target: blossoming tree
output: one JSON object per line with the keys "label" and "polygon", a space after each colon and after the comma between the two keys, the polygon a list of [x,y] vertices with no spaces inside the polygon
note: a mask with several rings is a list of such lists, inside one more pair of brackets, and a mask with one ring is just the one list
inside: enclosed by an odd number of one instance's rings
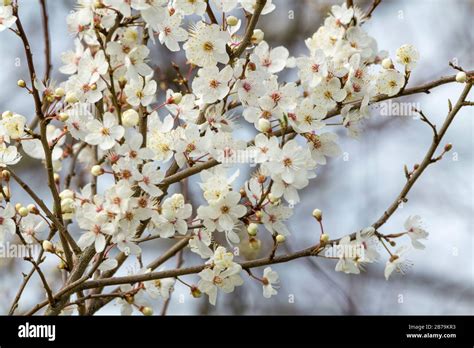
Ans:
{"label": "blossoming tree", "polygon": [[[32,266],[11,304],[10,314],[61,314],[74,312],[90,316],[113,301],[121,305],[122,314],[153,314],[153,301],[162,298],[165,310],[176,281],[188,287],[190,297],[205,297],[215,306],[219,292],[230,293],[247,280],[260,282],[266,299],[277,294],[279,276],[270,266],[304,257],[334,258],[335,271],[356,274],[380,258],[386,262],[385,279],[395,271],[404,272],[408,265],[406,256],[410,249],[424,249],[420,241],[428,236],[418,215],[410,216],[398,234],[384,234],[382,226],[406,199],[409,191],[428,166],[440,160],[452,146],[441,141],[460,108],[473,104],[466,99],[473,83],[473,72],[452,64],[458,73],[409,88],[409,80],[420,56],[416,48],[408,44],[397,49],[394,58],[379,50],[376,42],[363,28],[381,1],[376,0],[365,11],[348,2],[333,6],[323,25],[306,41],[307,54],[294,58],[285,46],[270,47],[258,25],[259,17],[271,13],[276,6],[269,0],[79,0],[76,9],[67,16],[67,29],[75,35],[74,49],[61,54],[64,81],[56,85],[50,80],[51,62],[46,0],[40,0],[45,29],[46,67],[44,76],[38,76],[27,34],[22,26],[20,1],[3,0],[0,9],[0,32],[16,34],[25,51],[30,77],[17,83],[32,97],[35,107],[32,121],[13,111],[4,111],[0,121],[0,164],[2,172],[0,219],[0,242],[17,237],[23,244],[42,246],[39,255],[25,258]],[[359,125],[370,117],[369,105],[415,93],[426,93],[437,86],[457,81],[465,87],[455,103],[449,102],[444,123],[436,127],[419,109],[420,119],[431,128],[434,139],[421,162],[405,170],[406,182],[398,196],[372,225],[334,240],[324,231],[322,211],[314,209],[315,243],[303,250],[287,254],[278,249],[289,238],[299,238],[286,221],[300,202],[298,191],[304,189],[331,157],[341,155],[337,135],[329,130],[328,120],[338,118],[336,126],[347,129],[348,136],[359,137]],[[174,87],[161,96],[149,52],[152,45],[173,52],[184,51],[187,67],[174,65]],[[15,172],[14,167],[25,155],[37,160],[36,165],[46,172],[50,197],[42,197]],[[20,311],[21,296],[33,275],[38,274],[44,288],[45,300],[34,307]],[[240,247],[244,241],[251,248],[260,249],[262,234],[272,235],[271,253],[262,258],[243,260]],[[174,243],[166,252],[146,255],[153,260],[145,264],[141,248],[151,240],[173,239]],[[55,258],[64,283],[55,289],[42,271],[46,259]],[[204,203],[195,207],[185,189],[188,178],[198,175]],[[253,173],[240,188],[237,183],[240,173],[232,164],[242,162],[252,163]],[[246,143],[235,136],[238,124],[251,123],[255,136]],[[31,204],[24,206],[16,202],[10,185],[18,185],[30,196]],[[183,260],[193,252],[203,261],[183,268]],[[299,80],[283,82],[280,72],[293,69]],[[175,269],[159,269],[163,264],[176,255],[179,261]],[[139,265],[127,275],[119,275],[127,261]],[[168,193],[174,184],[182,183],[179,193]],[[81,172],[88,180],[75,180]],[[380,256],[378,244],[386,254]]]}

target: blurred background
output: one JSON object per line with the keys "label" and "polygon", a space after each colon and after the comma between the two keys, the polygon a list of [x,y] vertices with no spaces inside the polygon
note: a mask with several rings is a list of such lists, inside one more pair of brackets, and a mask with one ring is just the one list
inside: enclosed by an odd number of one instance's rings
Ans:
{"label": "blurred background", "polygon": [[[384,233],[400,232],[408,215],[421,215],[430,234],[425,251],[415,250],[408,256],[415,266],[404,276],[395,273],[387,282],[383,276],[386,254],[381,250],[382,259],[360,275],[347,275],[334,272],[335,261],[317,258],[298,259],[290,263],[271,266],[281,275],[279,294],[271,299],[263,299],[261,285],[243,274],[245,284],[230,295],[219,293],[217,306],[208,305],[207,296],[197,300],[190,297],[187,288],[177,284],[168,309],[168,314],[335,314],[474,314],[473,261],[473,181],[473,142],[474,116],[472,108],[465,107],[457,115],[442,144],[453,142],[453,150],[441,161],[429,167],[408,195],[408,201],[380,230]],[[379,107],[372,107],[372,119],[365,123],[360,141],[349,138],[344,129],[332,128],[339,136],[344,155],[317,169],[318,176],[301,194],[301,201],[289,223],[292,234],[280,252],[299,250],[315,243],[320,231],[310,213],[315,207],[323,210],[325,230],[334,238],[362,229],[378,219],[399,193],[405,181],[403,166],[420,162],[431,142],[431,130],[421,120],[411,117],[381,117]],[[474,69],[473,0],[442,1],[438,0],[383,0],[364,28],[392,58],[397,48],[406,42],[418,48],[421,58],[411,77],[412,86],[457,73],[447,63],[454,59],[467,70]],[[263,29],[270,46],[285,45],[295,57],[307,53],[303,40],[312,35],[322,23],[331,6],[343,1],[301,0],[274,0],[276,11],[262,17],[257,27]],[[26,62],[20,40],[10,31],[0,33],[0,112],[11,110],[32,118],[34,110],[31,97],[15,86],[19,78],[28,79]],[[58,72],[61,52],[73,48],[73,39],[66,30],[66,16],[74,7],[74,0],[48,1],[53,58],[53,79],[61,83],[66,77]],[[455,102],[463,87],[459,84],[453,83],[434,89],[429,95],[421,94],[403,98],[398,101],[416,103],[435,124],[442,124],[448,109],[448,98]],[[19,0],[21,8],[20,14],[29,36],[39,74],[44,70],[43,41],[38,0]],[[21,272],[29,270],[30,265],[18,259],[0,259],[0,313],[6,313],[22,279]],[[23,179],[42,197],[49,197],[44,173],[37,170],[39,162],[25,157],[17,169]],[[158,45],[151,47],[158,79],[173,75],[170,58],[184,67],[185,61],[182,55],[169,56],[166,50]],[[20,312],[29,308],[45,297],[39,279],[33,278],[20,304]],[[144,251],[144,262],[151,260],[173,242],[167,240],[150,244]],[[190,197],[197,207],[201,196],[194,179],[189,182]],[[271,240],[262,229],[260,233],[263,245],[260,257],[267,255]],[[48,261],[51,266],[46,271],[46,277],[57,278],[56,288],[61,284],[54,262]],[[243,123],[238,136],[249,140],[253,131]],[[17,188],[12,191],[20,203],[27,204],[31,201]],[[187,252],[184,266],[200,263],[199,258]],[[98,314],[117,314],[119,306],[109,305]],[[366,11],[371,1],[354,0],[354,4]],[[137,267],[136,262],[130,262],[120,274]],[[197,276],[183,277],[189,282],[197,282]],[[172,259],[164,267],[173,268],[176,260]],[[156,313],[160,311],[161,303],[156,303]],[[282,79],[294,79],[291,73]],[[409,239],[403,239],[402,244],[409,244]]]}

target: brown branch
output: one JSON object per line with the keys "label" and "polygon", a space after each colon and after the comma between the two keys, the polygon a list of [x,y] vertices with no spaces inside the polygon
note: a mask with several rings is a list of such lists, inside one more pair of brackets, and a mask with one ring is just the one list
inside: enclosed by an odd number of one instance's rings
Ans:
{"label": "brown branch", "polygon": [[[166,300],[165,300],[161,313],[162,316],[166,315],[171,299],[172,294],[171,292]],[[181,268],[184,262],[183,254],[183,250],[180,250],[178,254],[178,258],[176,266],[176,270],[177,269]]]}
{"label": "brown branch", "polygon": [[[155,272],[143,274],[119,277],[107,279],[91,280],[84,283],[78,287],[81,290],[89,289],[113,285],[129,284],[133,283],[153,280],[167,278],[172,278],[180,276],[194,274],[198,273],[210,265],[199,265],[199,266]],[[275,256],[272,260],[268,257],[240,263],[241,267],[244,269],[249,269],[274,264],[286,262],[303,257],[312,256],[317,256],[317,252],[320,248],[320,244],[291,254]],[[61,292],[57,296],[61,296]]]}
{"label": "brown branch", "polygon": [[210,5],[209,0],[206,0],[206,12],[212,24],[218,24],[217,18],[216,17],[212,10],[211,6]]}

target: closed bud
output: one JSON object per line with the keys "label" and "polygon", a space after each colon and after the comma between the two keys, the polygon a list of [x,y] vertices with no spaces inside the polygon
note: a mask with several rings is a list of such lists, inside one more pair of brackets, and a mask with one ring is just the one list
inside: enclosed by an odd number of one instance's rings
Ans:
{"label": "closed bud", "polygon": [[26,82],[23,80],[21,79],[17,81],[17,83],[18,87],[23,88],[27,87],[26,86]]}
{"label": "closed bud", "polygon": [[461,71],[456,74],[456,81],[460,83],[465,83],[467,80],[467,74],[465,72]]}
{"label": "closed bud", "polygon": [[152,316],[153,314],[153,309],[150,307],[143,307],[142,306],[141,311],[144,314],[142,315],[148,316]]}
{"label": "closed bud", "polygon": [[271,128],[271,124],[269,120],[264,118],[260,118],[258,121],[258,129],[263,133],[267,133]]}
{"label": "closed bud", "polygon": [[39,214],[39,210],[37,208],[34,204],[29,204],[27,207],[28,211],[33,214]]}
{"label": "closed bud", "polygon": [[13,113],[11,111],[7,110],[8,111],[4,111],[2,114],[2,118],[4,119],[9,118],[13,116]]}
{"label": "closed bud", "polygon": [[66,269],[66,263],[65,265],[64,261],[60,261],[60,262],[57,267],[58,269],[62,270]]}
{"label": "closed bud", "polygon": [[173,103],[175,104],[179,104],[181,102],[182,98],[183,97],[181,93],[177,92],[176,92],[172,94],[171,98]]}
{"label": "closed bud", "polygon": [[65,102],[68,103],[77,103],[79,101],[75,93],[71,92],[69,93],[67,93],[65,98]]}
{"label": "closed bud", "polygon": [[54,93],[56,97],[62,98],[65,94],[65,90],[63,88],[59,87],[55,89]]}
{"label": "closed bud", "polygon": [[386,58],[382,60],[382,67],[385,69],[392,69],[394,66],[392,60],[390,58]]}
{"label": "closed bud", "polygon": [[273,194],[269,193],[271,194],[268,194],[268,198],[270,202],[274,205],[278,205],[281,201],[277,196],[276,198]]}
{"label": "closed bud", "polygon": [[195,298],[200,298],[202,295],[202,293],[197,286],[192,286],[191,289],[191,295]]}
{"label": "closed bud", "polygon": [[125,294],[125,299],[128,304],[133,304],[134,302],[134,296],[129,294],[127,294],[126,296]]}
{"label": "closed bud", "polygon": [[95,83],[91,85],[90,84],[90,88],[93,92],[94,91],[97,89],[97,84]]}
{"label": "closed bud", "polygon": [[252,44],[256,45],[263,41],[264,37],[264,33],[263,31],[259,29],[255,29],[251,38],[251,40]]}
{"label": "closed bud", "polygon": [[449,152],[452,148],[452,145],[453,144],[449,143],[445,145],[444,150],[445,152]]}
{"label": "closed bud", "polygon": [[280,234],[279,233],[276,237],[276,242],[279,243],[284,243],[286,239],[286,237],[284,235]]}
{"label": "closed bud", "polygon": [[317,209],[314,209],[312,213],[312,215],[316,220],[320,222],[321,220],[322,222],[322,214],[321,210]]}
{"label": "closed bud", "polygon": [[26,207],[22,206],[18,211],[18,212],[21,217],[25,217],[29,214],[29,210]]}
{"label": "closed bud", "polygon": [[137,125],[139,121],[139,115],[137,111],[133,109],[127,109],[122,115],[122,122],[123,126],[128,127],[133,127]]}
{"label": "closed bud", "polygon": [[263,213],[259,210],[260,211],[257,211],[256,210],[255,215],[257,219],[261,219],[263,215]]}
{"label": "closed bud", "polygon": [[325,233],[323,233],[320,238],[320,242],[324,244],[328,242],[330,239],[329,235]]}
{"label": "closed bud", "polygon": [[121,76],[118,80],[119,85],[121,89],[124,89],[128,81],[127,80],[124,76]]}
{"label": "closed bud", "polygon": [[66,189],[67,190],[63,190],[59,195],[61,199],[72,198],[74,198],[74,192],[72,190]]}
{"label": "closed bud", "polygon": [[94,176],[99,176],[103,174],[103,170],[100,165],[94,165],[91,169],[91,174]]}
{"label": "closed bud", "polygon": [[53,176],[54,180],[56,184],[59,184],[60,180],[60,175],[58,173],[54,173]]}
{"label": "closed bud", "polygon": [[23,206],[22,205],[21,203],[16,203],[15,205],[15,209],[18,213],[19,209]]}
{"label": "closed bud", "polygon": [[231,16],[227,17],[226,21],[229,26],[236,26],[238,23],[238,18],[234,16]]}
{"label": "closed bud", "polygon": [[258,239],[253,237],[249,239],[249,245],[251,249],[255,250],[259,250],[261,247],[261,241]]}
{"label": "closed bud", "polygon": [[257,234],[258,229],[258,225],[254,223],[250,223],[247,228],[247,231],[249,235],[254,236]]}
{"label": "closed bud", "polygon": [[72,213],[74,210],[74,200],[71,198],[66,198],[61,200],[61,212],[65,214]]}
{"label": "closed bud", "polygon": [[47,252],[54,253],[55,249],[53,244],[49,241],[48,240],[44,240],[42,244],[43,250]]}

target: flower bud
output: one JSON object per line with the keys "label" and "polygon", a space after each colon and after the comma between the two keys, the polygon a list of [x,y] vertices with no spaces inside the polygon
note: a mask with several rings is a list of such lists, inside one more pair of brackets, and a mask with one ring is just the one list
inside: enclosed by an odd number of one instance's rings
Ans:
{"label": "flower bud", "polygon": [[61,212],[66,214],[68,213],[72,213],[74,210],[74,200],[70,198],[66,198],[61,200]]}
{"label": "flower bud", "polygon": [[312,213],[312,215],[317,221],[321,222],[322,220],[322,214],[321,210],[317,209],[314,209]]}
{"label": "flower bud", "polygon": [[60,180],[60,175],[58,173],[54,173],[53,176],[54,180],[56,184],[59,184]]}
{"label": "flower bud", "polygon": [[251,249],[255,250],[259,250],[261,247],[261,241],[258,239],[253,237],[249,239],[249,245]]}
{"label": "flower bud", "polygon": [[255,212],[255,215],[257,219],[261,219],[263,215],[263,213],[259,210]]}
{"label": "flower bud", "polygon": [[257,234],[258,230],[258,225],[254,223],[250,223],[247,228],[247,231],[249,235],[254,236]]}
{"label": "flower bud", "polygon": [[119,76],[118,82],[121,89],[124,89],[127,83],[127,79],[123,76],[121,76],[120,78]]}
{"label": "flower bud", "polygon": [[4,111],[2,114],[2,118],[4,119],[9,118],[13,116],[13,113],[11,111],[7,110],[8,111]]}
{"label": "flower bud", "polygon": [[16,212],[20,211],[19,210],[22,206],[22,204],[21,203],[17,203],[16,202],[15,207]]}
{"label": "flower bud", "polygon": [[238,23],[238,18],[234,16],[231,16],[227,17],[226,21],[229,26],[236,26]]}
{"label": "flower bud", "polygon": [[22,208],[21,206],[19,210],[18,208],[18,212],[21,217],[25,217],[29,214],[29,210],[26,207],[22,206]]}
{"label": "flower bud", "polygon": [[452,148],[452,145],[453,144],[449,143],[445,145],[444,150],[445,152],[449,152]]}
{"label": "flower bud", "polygon": [[64,261],[60,261],[60,262],[57,267],[58,269],[62,270],[66,269],[66,263],[65,265]]}
{"label": "flower bud", "polygon": [[75,93],[71,92],[69,93],[67,93],[65,98],[65,102],[68,103],[77,103],[79,101]]}
{"label": "flower bud", "polygon": [[279,243],[284,243],[286,241],[286,237],[284,235],[280,234],[279,233],[276,237],[276,242]]}
{"label": "flower bud", "polygon": [[263,133],[267,133],[271,128],[271,124],[269,120],[264,118],[260,118],[258,121],[258,129]]}
{"label": "flower bud", "polygon": [[27,87],[26,86],[26,82],[23,80],[21,79],[17,81],[17,83],[18,87],[23,88]]}
{"label": "flower bud", "polygon": [[133,109],[127,109],[122,115],[122,122],[123,126],[128,127],[133,127],[137,125],[139,121],[139,115],[137,111]]}
{"label": "flower bud", "polygon": [[63,88],[59,87],[55,89],[54,93],[56,97],[62,98],[65,94],[65,90]]}
{"label": "flower bud", "polygon": [[271,193],[269,193],[267,197],[268,197],[269,201],[272,203],[278,203],[279,199],[280,198],[276,197]]}
{"label": "flower bud", "polygon": [[94,176],[99,176],[103,174],[103,170],[100,165],[94,165],[91,169],[91,174]]}
{"label": "flower bud", "polygon": [[4,170],[1,172],[2,178],[3,180],[8,182],[10,179],[10,172],[8,170]]}
{"label": "flower bud", "polygon": [[183,97],[181,93],[177,92],[175,93],[173,93],[171,97],[173,103],[175,104],[179,104],[181,102],[182,98]]}
{"label": "flower bud", "polygon": [[144,314],[142,315],[148,316],[152,316],[153,314],[153,309],[150,307],[143,307],[142,306],[141,311]]}
{"label": "flower bud", "polygon": [[28,211],[33,214],[39,214],[39,212],[37,208],[34,204],[29,204],[27,207]]}
{"label": "flower bud", "polygon": [[125,294],[125,299],[128,304],[133,304],[134,302],[134,296],[129,294],[127,294],[126,296]]}
{"label": "flower bud", "polygon": [[255,29],[251,38],[251,42],[255,45],[259,44],[264,38],[264,33],[263,31],[259,29]]}
{"label": "flower bud", "polygon": [[460,83],[465,83],[467,80],[467,74],[465,72],[461,71],[457,73],[456,77],[456,81]]}
{"label": "flower bud", "polygon": [[44,251],[54,253],[55,249],[53,244],[49,241],[48,240],[44,240],[42,244],[43,249]]}
{"label": "flower bud", "polygon": [[197,286],[192,286],[191,289],[191,294],[194,298],[198,298],[202,296],[202,293]]}
{"label": "flower bud", "polygon": [[382,60],[382,67],[385,69],[392,69],[394,67],[393,64],[392,60],[390,58],[386,58]]}

